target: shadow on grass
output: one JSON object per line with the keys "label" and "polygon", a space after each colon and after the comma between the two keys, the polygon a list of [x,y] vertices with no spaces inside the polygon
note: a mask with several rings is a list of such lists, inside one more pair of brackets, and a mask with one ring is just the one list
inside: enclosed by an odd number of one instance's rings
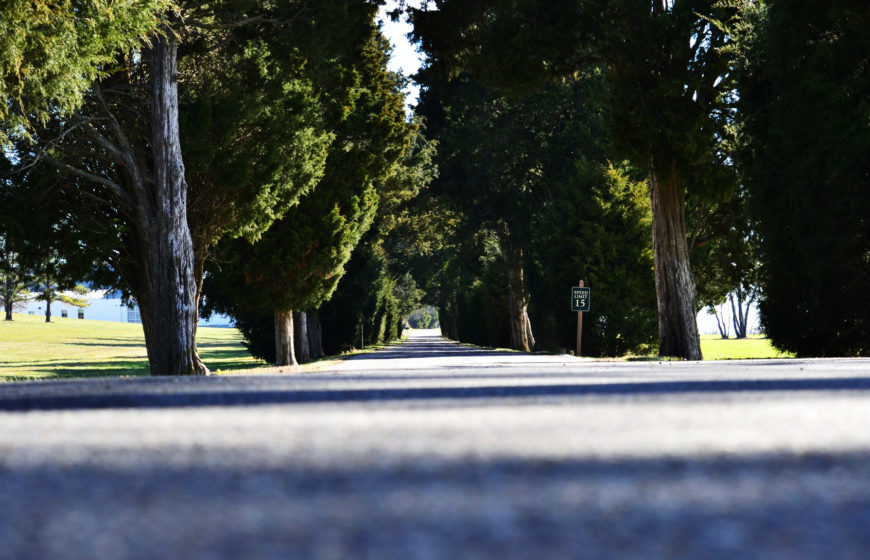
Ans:
{"label": "shadow on grass", "polygon": [[[147,376],[150,372],[147,359],[108,359],[100,361],[76,361],[72,360],[32,362],[0,362],[0,379],[10,380],[55,379],[104,377],[133,376]],[[229,371],[249,369],[267,365],[251,358],[247,351],[242,348],[235,350],[207,350],[200,353],[200,357],[209,369],[214,370]]]}
{"label": "shadow on grass", "polygon": [[145,347],[144,342],[126,342],[119,340],[114,340],[104,339],[106,342],[70,342],[60,343],[64,346],[83,347],[100,347],[123,348],[140,348],[144,350]]}
{"label": "shadow on grass", "polygon": [[140,376],[149,374],[147,360],[114,360],[89,362],[77,361],[70,361],[55,363],[17,364],[14,371],[4,371],[5,368],[0,367],[0,378],[11,380],[50,379],[78,378],[127,376],[132,375]]}
{"label": "shadow on grass", "polygon": [[200,349],[215,348],[230,347],[241,346],[241,340],[238,341],[234,340],[220,340],[214,341],[197,339],[197,347]]}
{"label": "shadow on grass", "polygon": [[203,359],[203,361],[210,370],[215,371],[219,370],[224,371],[249,370],[264,367],[273,367],[266,362],[252,361],[249,359],[246,361],[242,360],[232,361],[216,361],[215,358],[207,358],[209,357]]}
{"label": "shadow on grass", "polygon": [[223,360],[242,360],[247,358],[251,364],[252,356],[244,349],[212,350],[205,349],[205,351],[200,347],[200,356],[206,364],[210,360],[218,361]]}

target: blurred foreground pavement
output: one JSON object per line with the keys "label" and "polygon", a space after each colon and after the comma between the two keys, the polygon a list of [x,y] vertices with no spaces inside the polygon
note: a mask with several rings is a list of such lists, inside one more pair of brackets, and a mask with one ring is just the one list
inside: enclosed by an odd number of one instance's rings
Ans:
{"label": "blurred foreground pavement", "polygon": [[484,558],[669,558],[862,559],[870,557],[870,359],[682,363],[614,362],[481,350],[448,343],[431,332],[415,331],[406,344],[349,360],[328,371],[302,375],[187,378],[97,379],[0,385],[0,559],[308,558],[401,559]]}

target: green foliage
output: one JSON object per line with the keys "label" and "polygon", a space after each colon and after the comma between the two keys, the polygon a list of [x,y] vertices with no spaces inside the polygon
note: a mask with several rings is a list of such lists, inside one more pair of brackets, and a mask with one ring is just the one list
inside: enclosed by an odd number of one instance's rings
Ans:
{"label": "green foliage", "polygon": [[356,248],[333,297],[321,307],[324,349],[328,354],[346,351],[363,344],[375,344],[400,338],[403,319],[419,306],[426,293],[418,287],[414,276],[420,251],[426,251],[427,234],[437,222],[428,223],[425,216],[417,212],[424,207],[418,204],[418,197],[437,173],[433,163],[434,143],[425,138],[421,129],[417,128],[408,147],[390,175],[382,184],[378,213],[370,230]]}
{"label": "green foliage", "polygon": [[320,308],[323,331],[323,346],[326,354],[335,354],[365,345],[370,345],[398,338],[398,325],[401,319],[397,312],[398,303],[393,294],[394,282],[389,275],[387,258],[376,244],[367,242],[358,246],[347,265],[347,271],[333,297]]}
{"label": "green foliage", "polygon": [[574,177],[553,183],[554,202],[535,217],[531,274],[532,292],[530,311],[537,330],[536,335],[542,348],[553,350],[573,349],[576,343],[576,313],[569,312],[569,289],[581,279],[592,291],[592,310],[584,314],[583,353],[589,356],[619,356],[653,344],[656,332],[655,296],[653,288],[652,251],[649,238],[650,216],[645,183],[632,180],[625,169],[580,163]]}
{"label": "green foliage", "polygon": [[649,344],[655,325],[651,254],[647,230],[650,221],[645,185],[608,163],[604,82],[600,73],[594,72],[582,78],[551,86],[536,94],[510,98],[486,89],[465,75],[446,83],[424,72],[432,80],[420,106],[439,145],[439,175],[429,191],[458,217],[445,234],[451,237],[431,259],[443,265],[433,269],[429,287],[439,302],[442,332],[460,340],[491,346],[511,346],[508,279],[503,240],[506,229],[524,251],[523,269],[528,282],[530,319],[539,348],[554,350],[572,347],[576,317],[568,308],[568,290],[581,278],[595,287],[597,304],[584,330],[587,353],[615,355]]}
{"label": "green foliage", "polygon": [[446,332],[450,338],[483,346],[507,348],[511,346],[509,299],[507,289],[507,273],[504,261],[493,243],[487,243],[478,266],[468,270],[462,275],[465,282],[456,282],[449,294],[450,300],[444,302],[445,311],[442,320],[442,332]]}
{"label": "green foliage", "polygon": [[328,128],[335,140],[326,160],[324,173],[315,190],[303,198],[254,245],[244,240],[226,245],[220,257],[228,261],[220,271],[235,299],[242,305],[259,306],[261,311],[296,309],[315,309],[333,293],[353,249],[371,225],[377,211],[381,186],[392,173],[407,144],[412,128],[405,122],[402,97],[396,78],[386,72],[385,44],[370,20],[356,23],[370,28],[372,34],[356,53],[349,54],[335,72],[355,75],[355,80],[350,84],[338,83],[342,90],[327,92],[330,103],[345,103],[341,112],[326,108]]}
{"label": "green foliage", "polygon": [[0,144],[6,144],[11,136],[26,135],[31,128],[30,118],[42,123],[54,112],[68,113],[78,107],[85,92],[95,80],[106,74],[118,54],[138,47],[141,40],[152,34],[160,23],[163,12],[171,8],[174,3],[164,0],[63,0],[59,1],[5,0],[0,11],[0,92],[4,101],[0,105]]}
{"label": "green foliage", "polygon": [[710,194],[733,185],[733,173],[725,163],[727,154],[719,144],[730,136],[734,85],[727,48],[732,40],[728,30],[738,15],[737,3],[718,0],[677,0],[673,2],[624,0],[606,2],[563,0],[486,0],[470,4],[457,0],[437,0],[437,10],[411,10],[414,34],[430,57],[429,72],[452,78],[465,70],[487,85],[518,96],[539,91],[547,84],[597,68],[603,69],[610,85],[608,95],[610,135],[621,155],[641,168],[657,162],[661,166],[674,166],[691,191]]}
{"label": "green foliage", "polygon": [[199,253],[205,258],[206,250],[223,237],[243,237],[254,241],[302,195],[311,190],[323,174],[327,151],[334,136],[323,129],[322,110],[313,81],[317,76],[306,70],[306,60],[287,38],[293,37],[291,25],[285,30],[261,34],[246,28],[204,37],[186,49],[180,60],[180,72],[190,77],[181,93],[180,117],[186,176],[190,191],[188,218]]}
{"label": "green foliage", "polygon": [[[386,71],[386,54],[389,47],[374,25],[373,12],[365,12],[353,25],[369,32],[364,41],[336,58],[331,68],[321,68],[322,81],[314,83],[323,106],[323,124],[333,139],[318,186],[304,197],[254,243],[244,239],[226,243],[220,248],[218,265],[213,268],[206,283],[207,306],[227,312],[235,318],[254,353],[269,358],[274,356],[271,320],[273,310],[298,309],[317,309],[334,294],[351,254],[374,223],[378,224],[363,253],[382,255],[359,266],[359,277],[345,283],[346,291],[357,293],[355,283],[365,284],[373,299],[355,297],[368,303],[359,314],[345,318],[347,324],[373,342],[396,338],[401,316],[409,311],[406,301],[418,298],[412,279],[389,274],[380,244],[380,233],[394,226],[378,208],[393,210],[420,189],[416,182],[426,175],[420,168],[428,160],[426,144],[414,136],[416,125],[406,121],[398,77]],[[333,317],[326,311],[320,315],[324,325],[323,344],[326,351],[351,345],[360,337],[330,327]]]}
{"label": "green foliage", "polygon": [[689,237],[693,275],[697,285],[697,304],[699,309],[706,307],[710,309],[724,302],[731,293],[739,292],[751,301],[757,299],[760,283],[759,240],[755,225],[748,214],[748,193],[742,188],[736,193],[723,193],[731,196],[719,202],[704,201],[697,198],[690,199],[688,213],[691,233]]}
{"label": "green foliage", "polygon": [[[190,27],[190,36],[181,52],[180,69],[188,78],[182,95],[181,124],[188,184],[191,190],[190,220],[195,242],[208,247],[223,237],[244,237],[253,243],[318,183],[321,187],[330,180],[324,177],[328,156],[336,161],[340,150],[359,152],[348,148],[352,143],[369,141],[361,137],[350,139],[352,118],[357,129],[366,127],[360,116],[367,109],[377,114],[370,101],[372,85],[379,78],[370,76],[383,57],[372,37],[375,2],[322,0],[315,2],[219,2],[194,8],[190,15],[203,25]],[[353,161],[333,162],[329,165],[353,165]]]}
{"label": "green foliage", "polygon": [[82,308],[87,307],[90,305],[89,301],[83,297],[75,297],[78,296],[85,296],[89,291],[87,287],[82,284],[77,284],[69,291],[72,293],[63,293],[59,294],[59,301],[66,304]]}
{"label": "green foliage", "polygon": [[[456,0],[436,0],[437,10],[411,10],[415,33],[432,60],[424,72],[450,79],[467,72],[502,92],[518,96],[541,91],[546,84],[601,70],[606,78],[607,131],[613,145],[608,149],[611,159],[630,161],[636,168],[646,170],[655,181],[658,204],[653,217],[657,265],[663,271],[657,281],[661,337],[667,353],[698,357],[697,330],[691,329],[694,297],[687,250],[679,238],[684,234],[684,194],[718,199],[720,191],[732,191],[737,183],[729,152],[734,133],[734,81],[729,50],[740,3],[715,0],[685,0],[642,2],[626,0],[607,2],[556,0],[486,0],[470,4]],[[504,174],[509,181],[517,177],[517,170]]]}
{"label": "green foliage", "polygon": [[4,300],[21,300],[21,291],[26,288],[37,293],[36,298],[49,304],[54,301],[64,301],[79,306],[86,306],[88,302],[62,292],[66,290],[77,290],[77,282],[88,277],[94,265],[100,258],[101,247],[92,231],[87,231],[69,210],[70,195],[63,178],[56,170],[44,165],[29,167],[13,164],[7,157],[4,163],[5,172],[0,179],[0,191],[2,231],[0,237],[4,257],[0,267],[3,282]]}
{"label": "green foliage", "polygon": [[8,170],[11,166],[10,162],[4,161],[5,177],[0,177],[0,233],[0,302],[6,312],[5,318],[10,319],[14,305],[26,300],[28,296],[28,286],[32,280],[32,272],[23,258],[22,251],[26,249],[27,241],[24,231],[26,213],[21,211],[29,204],[20,189],[14,188]]}
{"label": "green foliage", "polygon": [[432,306],[426,306],[421,308],[417,309],[410,313],[407,320],[411,328],[418,329],[432,329],[438,327],[439,319],[438,309]]}
{"label": "green foliage", "polygon": [[764,329],[776,346],[807,356],[870,355],[870,159],[866,158],[870,147],[870,34],[870,14],[864,1],[837,0],[825,3],[772,2],[748,13],[756,20],[753,34],[748,34],[741,48],[741,117],[747,141],[740,160],[745,169],[752,212],[758,223],[761,246],[763,288],[759,308]]}

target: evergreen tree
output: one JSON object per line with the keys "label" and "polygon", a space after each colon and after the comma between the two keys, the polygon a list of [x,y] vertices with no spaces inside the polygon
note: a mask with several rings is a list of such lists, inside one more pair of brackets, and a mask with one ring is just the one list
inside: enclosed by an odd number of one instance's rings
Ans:
{"label": "evergreen tree", "polygon": [[29,293],[27,288],[32,279],[32,273],[23,261],[22,250],[26,243],[24,228],[26,213],[21,210],[29,206],[13,183],[13,177],[9,170],[12,166],[10,162],[4,161],[5,170],[0,176],[0,297],[5,313],[5,320],[13,321],[12,315],[15,305],[27,300]]}
{"label": "evergreen tree", "polygon": [[726,155],[717,144],[728,134],[733,78],[724,48],[732,38],[723,30],[738,12],[734,4],[710,0],[667,0],[596,2],[517,0],[488,0],[471,4],[454,0],[436,0],[434,11],[412,10],[415,32],[429,56],[432,71],[453,76],[463,68],[505,90],[522,91],[539,88],[550,79],[573,75],[579,70],[604,67],[610,84],[611,133],[620,154],[648,172],[650,183],[660,346],[661,354],[700,360],[701,355],[695,317],[695,287],[690,268],[685,211],[686,192],[701,194],[734,186]]}
{"label": "evergreen tree", "polygon": [[28,289],[36,293],[35,299],[45,302],[46,323],[51,321],[51,302],[60,301],[81,307],[87,306],[86,300],[62,292],[72,290],[82,293],[79,282],[89,277],[104,248],[93,231],[87,231],[70,211],[72,190],[65,188],[67,181],[52,167],[44,165],[29,167],[14,164],[7,159],[0,197],[4,205],[2,209],[4,262],[0,266],[4,276],[4,299],[7,304],[7,319],[11,320],[12,303],[27,298],[21,291]]}
{"label": "evergreen tree", "polygon": [[550,86],[535,94],[508,98],[484,87],[465,74],[446,82],[424,71],[426,88],[420,107],[439,146],[439,176],[430,189],[459,219],[452,227],[455,238],[437,258],[448,263],[437,270],[442,332],[459,340],[529,350],[535,346],[552,350],[573,347],[565,340],[574,337],[576,316],[566,309],[568,289],[581,278],[594,283],[601,302],[585,332],[591,354],[615,354],[649,343],[652,301],[652,282],[648,236],[641,228],[649,223],[646,211],[638,205],[643,186],[609,164],[605,130],[606,116],[602,102],[606,85],[597,72]]}
{"label": "evergreen tree", "polygon": [[[326,107],[328,129],[335,139],[327,157],[324,174],[314,191],[305,196],[254,244],[242,240],[224,247],[220,272],[214,271],[212,284],[223,284],[212,289],[209,305],[230,313],[239,324],[249,320],[262,325],[261,315],[266,311],[275,319],[275,365],[297,364],[293,343],[294,330],[300,331],[304,324],[294,325],[293,311],[316,309],[334,292],[354,248],[371,225],[378,207],[379,194],[407,145],[413,127],[406,122],[399,81],[385,69],[388,45],[376,28],[373,11],[366,22],[361,22],[369,31],[369,40],[356,52],[341,60],[342,70],[356,79],[348,83],[338,82],[337,89],[323,92],[341,106]],[[308,348],[307,341],[299,347]]]}
{"label": "evergreen tree", "polygon": [[747,15],[755,23],[741,48],[740,114],[746,141],[741,160],[760,239],[762,290],[759,303],[762,325],[775,345],[803,356],[870,355],[870,160],[866,157],[870,139],[870,34],[870,14],[864,1],[836,0],[823,4],[782,1],[758,4]]}
{"label": "evergreen tree", "polygon": [[[41,155],[78,180],[81,190],[100,206],[89,213],[112,216],[105,221],[118,241],[110,268],[140,304],[152,373],[208,373],[195,351],[195,336],[201,267],[210,246],[222,234],[257,236],[319,177],[329,139],[316,124],[318,100],[310,85],[315,73],[344,50],[356,48],[356,37],[348,24],[374,11],[371,2],[350,1],[342,3],[215,3],[186,6],[184,14],[139,53],[120,55],[112,73],[91,88],[87,105],[72,119],[57,121],[44,137],[63,139],[45,146]],[[208,166],[211,154],[198,149],[205,140],[198,133],[211,134],[218,145],[213,147],[222,164]],[[186,175],[181,153],[182,130],[192,142],[191,173]],[[213,120],[181,125],[178,104],[189,115],[200,115]],[[175,71],[191,86],[179,99]]]}
{"label": "evergreen tree", "polygon": [[160,22],[164,12],[172,7],[172,3],[164,0],[140,0],[130,1],[100,0],[96,1],[68,0],[53,2],[42,0],[13,0],[4,3],[0,17],[0,93],[4,101],[0,106],[0,143],[5,144],[12,138],[28,134],[36,123],[43,122],[58,111],[68,115],[79,106],[86,91],[94,80],[103,75],[119,53],[137,47],[142,39],[150,37]]}

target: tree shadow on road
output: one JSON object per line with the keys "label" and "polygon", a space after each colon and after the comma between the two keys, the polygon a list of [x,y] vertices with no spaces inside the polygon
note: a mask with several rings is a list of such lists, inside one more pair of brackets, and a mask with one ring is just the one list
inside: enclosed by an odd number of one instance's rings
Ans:
{"label": "tree shadow on road", "polygon": [[225,378],[200,378],[195,385],[180,386],[177,378],[150,378],[125,387],[122,383],[116,384],[111,391],[102,391],[100,386],[73,385],[77,394],[65,394],[60,390],[50,392],[16,393],[0,397],[0,410],[9,411],[126,408],[152,408],[329,403],[385,403],[411,401],[424,402],[428,401],[480,399],[517,399],[607,397],[701,395],[740,393],[836,391],[870,391],[870,378],[862,377],[734,380],[658,381],[601,383],[558,383],[509,385],[434,387],[352,388],[306,388],[298,386],[281,388],[281,378]]}

